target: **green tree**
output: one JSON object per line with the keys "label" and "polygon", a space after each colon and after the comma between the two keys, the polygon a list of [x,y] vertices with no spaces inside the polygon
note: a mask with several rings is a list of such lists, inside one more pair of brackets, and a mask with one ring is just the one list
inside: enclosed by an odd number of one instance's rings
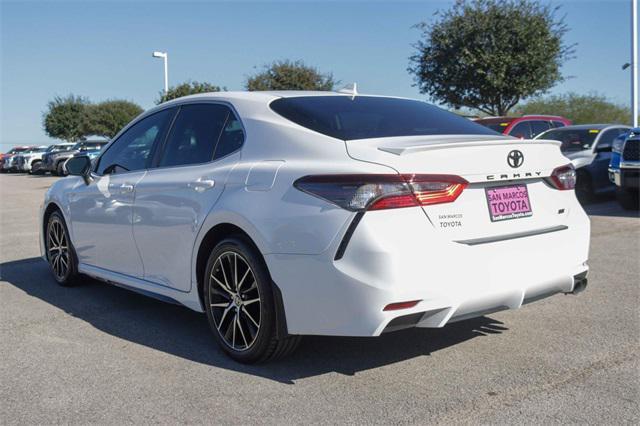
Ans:
{"label": "green tree", "polygon": [[267,90],[310,90],[331,91],[336,83],[331,73],[323,74],[317,69],[306,65],[300,60],[296,61],[282,60],[264,66],[263,70],[248,78],[245,83],[246,89],[250,91]]}
{"label": "green tree", "polygon": [[65,97],[57,96],[47,104],[47,110],[44,114],[43,119],[43,126],[46,133],[51,137],[60,139],[71,142],[75,142],[84,136],[84,125],[85,115],[89,102],[86,98],[71,94]]}
{"label": "green tree", "polygon": [[156,102],[157,105],[167,101],[185,96],[199,93],[218,92],[225,89],[215,85],[205,82],[189,81],[169,88],[168,93],[160,92],[160,98]]}
{"label": "green tree", "polygon": [[560,115],[570,119],[576,124],[610,123],[625,124],[630,124],[631,118],[631,113],[629,108],[608,101],[605,96],[595,93],[584,95],[573,93],[536,98],[529,101],[525,104],[517,107],[516,110],[519,114],[545,114]]}
{"label": "green tree", "polygon": [[139,105],[132,102],[124,100],[108,100],[100,103],[88,105],[85,109],[85,115],[83,123],[83,136],[94,135],[98,135],[110,138],[114,136],[135,117],[144,111]]}
{"label": "green tree", "polygon": [[466,107],[476,109],[490,115],[504,115],[523,99],[542,94],[563,79],[559,68],[574,53],[574,45],[567,46],[562,39],[567,30],[562,18],[556,19],[557,9],[531,0],[458,0],[451,9],[442,13],[431,23],[422,22],[416,26],[422,31],[421,39],[414,45],[416,52],[410,58],[409,72],[413,74],[419,90],[434,99],[455,108]]}

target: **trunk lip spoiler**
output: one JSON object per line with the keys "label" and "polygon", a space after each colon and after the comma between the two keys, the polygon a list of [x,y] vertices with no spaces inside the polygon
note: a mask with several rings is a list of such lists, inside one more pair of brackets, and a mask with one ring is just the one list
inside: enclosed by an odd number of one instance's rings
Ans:
{"label": "trunk lip spoiler", "polygon": [[[376,147],[380,151],[386,152],[400,156],[408,154],[426,151],[463,147],[484,146],[492,146],[499,145],[503,146],[530,145],[549,145],[562,146],[560,141],[538,139],[532,140],[503,138],[498,140],[496,137],[483,137],[462,135],[460,136],[438,136],[422,137],[418,139],[411,138],[398,141],[397,145],[390,145],[385,146],[385,143],[390,143],[389,139],[382,140],[378,139],[377,141],[381,146]],[[368,143],[376,143],[369,139]]]}

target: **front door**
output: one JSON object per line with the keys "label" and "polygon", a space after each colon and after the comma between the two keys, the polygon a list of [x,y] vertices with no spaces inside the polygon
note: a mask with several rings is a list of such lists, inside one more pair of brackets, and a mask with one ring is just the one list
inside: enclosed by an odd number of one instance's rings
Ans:
{"label": "front door", "polygon": [[130,127],[110,145],[98,160],[92,174],[93,180],[87,185],[79,178],[73,190],[69,192],[69,204],[72,238],[80,263],[139,278],[144,277],[144,270],[133,235],[133,224],[135,220],[133,213],[133,204],[136,186],[146,173],[154,149],[163,138],[176,110],[166,109],[142,119]]}

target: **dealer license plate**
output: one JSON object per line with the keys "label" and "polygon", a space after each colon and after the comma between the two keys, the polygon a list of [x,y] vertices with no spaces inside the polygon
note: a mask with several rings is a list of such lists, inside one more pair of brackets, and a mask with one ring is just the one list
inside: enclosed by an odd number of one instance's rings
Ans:
{"label": "dealer license plate", "polygon": [[507,186],[486,188],[485,191],[489,210],[490,218],[492,222],[514,219],[532,216],[532,210],[527,187],[524,183],[519,185],[511,185]]}

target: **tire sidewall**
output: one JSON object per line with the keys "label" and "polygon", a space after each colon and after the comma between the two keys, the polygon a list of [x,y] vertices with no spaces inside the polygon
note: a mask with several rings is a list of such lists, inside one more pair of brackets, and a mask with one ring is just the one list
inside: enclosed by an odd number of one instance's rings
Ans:
{"label": "tire sidewall", "polygon": [[[271,279],[263,259],[256,249],[242,238],[233,237],[221,241],[212,251],[209,257],[205,271],[203,287],[205,308],[206,315],[214,337],[222,349],[233,358],[241,362],[254,362],[260,360],[267,350],[273,339],[273,334],[275,330],[275,307],[271,284]],[[221,254],[229,251],[234,251],[243,256],[252,270],[256,280],[260,297],[261,311],[260,328],[257,339],[249,349],[244,351],[237,351],[228,346],[216,328],[210,307],[209,279],[216,261]]]}

